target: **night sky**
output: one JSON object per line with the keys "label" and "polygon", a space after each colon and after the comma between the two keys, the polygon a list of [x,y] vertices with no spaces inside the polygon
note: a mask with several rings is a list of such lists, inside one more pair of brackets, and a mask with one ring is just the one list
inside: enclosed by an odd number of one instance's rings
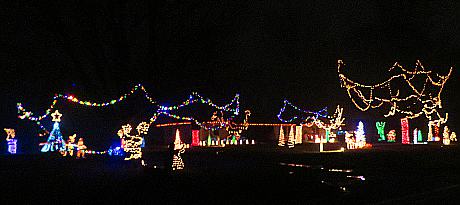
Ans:
{"label": "night sky", "polygon": [[[142,83],[156,100],[163,104],[172,105],[184,100],[193,90],[220,103],[224,103],[232,99],[235,93],[240,93],[241,109],[252,109],[252,122],[279,122],[276,116],[285,98],[305,109],[318,110],[325,106],[329,107],[331,113],[338,103],[344,107],[345,122],[353,127],[359,119],[374,124],[377,119],[383,119],[383,111],[375,110],[360,112],[353,105],[339,83],[337,72],[337,60],[342,58],[348,67],[344,71],[351,78],[359,82],[373,84],[389,78],[388,68],[396,61],[409,68],[413,67],[419,58],[425,67],[446,75],[450,66],[454,66],[454,71],[443,93],[445,111],[450,112],[448,125],[454,127],[458,121],[455,94],[458,83],[458,73],[456,69],[460,64],[460,4],[455,1],[441,3],[413,1],[409,2],[391,1],[383,2],[320,1],[168,1],[68,1],[0,4],[0,9],[1,115],[0,127],[11,127],[17,129],[18,138],[29,144],[46,140],[36,137],[37,127],[31,122],[17,119],[16,102],[23,102],[25,107],[40,115],[50,104],[54,93],[74,94],[81,99],[100,101],[116,98],[138,83]],[[124,103],[110,108],[88,108],[59,101],[58,108],[64,113],[62,130],[66,138],[76,130],[89,138],[98,135],[93,144],[107,144],[107,138],[113,139],[120,125],[127,122],[136,123],[149,118],[154,108],[139,95],[135,95]],[[399,124],[399,118],[386,119]]]}

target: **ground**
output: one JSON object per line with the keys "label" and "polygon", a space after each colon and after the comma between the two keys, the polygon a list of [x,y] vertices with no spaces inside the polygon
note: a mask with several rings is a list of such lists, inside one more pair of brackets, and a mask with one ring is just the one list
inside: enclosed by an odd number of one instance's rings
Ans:
{"label": "ground", "polygon": [[292,149],[260,144],[259,145],[237,146],[221,148],[194,148],[187,150],[183,157],[186,168],[182,171],[168,173],[164,168],[167,152],[162,148],[147,150],[144,155],[148,166],[142,167],[138,161],[123,161],[122,159],[88,155],[87,159],[74,159],[42,154],[34,155],[0,155],[0,182],[2,186],[2,201],[9,202],[42,203],[117,203],[125,202],[176,203],[251,204],[255,203],[266,204],[364,204],[371,203],[384,204],[407,203],[454,203],[459,198],[460,188],[460,149],[457,145],[445,146],[439,144],[419,145],[376,144],[370,150],[354,150],[341,153],[315,153],[316,145],[303,145]]}

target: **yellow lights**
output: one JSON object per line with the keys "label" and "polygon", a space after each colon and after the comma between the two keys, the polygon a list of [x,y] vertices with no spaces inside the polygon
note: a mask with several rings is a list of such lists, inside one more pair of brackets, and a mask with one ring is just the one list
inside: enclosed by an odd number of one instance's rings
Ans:
{"label": "yellow lights", "polygon": [[450,135],[450,130],[447,125],[446,127],[445,125],[443,133],[443,144],[446,145],[450,145],[451,141],[457,141],[456,135],[455,132],[452,132]]}
{"label": "yellow lights", "polygon": [[282,126],[280,126],[280,130],[279,137],[278,146],[285,146],[285,140],[284,131]]}
{"label": "yellow lights", "polygon": [[141,134],[147,134],[150,124],[145,122],[142,122],[136,127],[137,133],[136,135],[132,135],[130,134],[132,129],[131,125],[127,124],[128,125],[123,125],[121,129],[117,132],[117,135],[123,140],[123,144],[122,146],[126,154],[125,160],[138,159],[142,158],[142,151],[141,147],[143,140],[141,136]]}
{"label": "yellow lights", "polygon": [[52,121],[55,122],[61,122],[61,119],[60,119],[62,116],[61,112],[60,114],[58,110],[54,110],[56,111],[50,115],[52,116]]}
{"label": "yellow lights", "polygon": [[4,128],[4,132],[5,131],[7,135],[6,139],[7,141],[11,139],[15,138],[15,130],[10,128]]}
{"label": "yellow lights", "polygon": [[[424,115],[428,120],[429,131],[428,136],[430,141],[433,137],[431,133],[431,127],[436,124],[438,127],[446,122],[448,117],[446,112],[444,117],[439,109],[442,108],[441,94],[445,84],[451,75],[453,68],[451,67],[447,75],[443,76],[425,69],[418,59],[416,65],[413,71],[409,71],[396,62],[389,70],[398,69],[399,73],[380,83],[373,85],[366,85],[355,82],[346,77],[342,72],[344,64],[342,60],[338,60],[338,72],[342,87],[347,90],[348,95],[356,107],[362,111],[365,111],[371,108],[376,108],[380,107],[384,104],[390,106],[390,110],[384,117],[392,116],[398,113],[402,114],[411,119]],[[408,85],[407,92],[400,92],[399,87],[396,91],[392,90],[392,83],[397,80]],[[374,93],[377,91],[386,91],[386,96],[378,96]],[[363,105],[357,104],[356,97],[359,98]],[[423,83],[423,87],[414,86],[418,83]],[[406,96],[402,96],[402,93],[408,93]],[[417,107],[421,107],[419,110],[413,110]],[[432,86],[438,90],[432,89]],[[418,82],[415,81],[424,79]]]}
{"label": "yellow lights", "polygon": [[85,152],[86,154],[85,150],[87,149],[86,145],[84,145],[83,138],[79,138],[78,142],[77,143],[77,150],[78,148],[77,154],[77,158],[85,158]]}
{"label": "yellow lights", "polygon": [[154,126],[157,127],[165,127],[172,126],[185,125],[189,125],[192,123],[190,122],[179,122],[177,123],[172,123],[158,124]]}
{"label": "yellow lights", "polygon": [[180,138],[180,133],[178,129],[176,129],[176,133],[175,137],[174,146],[175,153],[173,157],[172,168],[172,170],[180,170],[184,169],[184,163],[180,155],[185,152],[186,145],[183,143],[182,142]]}
{"label": "yellow lights", "polygon": [[73,156],[75,147],[76,147],[78,146],[74,144],[75,142],[76,134],[72,134],[74,135],[69,136],[69,138],[66,144],[65,145],[65,150],[63,154],[63,156],[67,156],[68,155]]}
{"label": "yellow lights", "polygon": [[291,125],[289,134],[288,139],[288,148],[293,148],[294,146],[295,141],[294,134],[294,126],[292,126]]}
{"label": "yellow lights", "polygon": [[319,128],[327,130],[334,130],[339,128],[342,124],[345,119],[346,118],[342,118],[343,108],[340,108],[340,106],[337,106],[334,116],[329,122],[330,123],[325,123],[318,119],[315,120],[315,125]]}

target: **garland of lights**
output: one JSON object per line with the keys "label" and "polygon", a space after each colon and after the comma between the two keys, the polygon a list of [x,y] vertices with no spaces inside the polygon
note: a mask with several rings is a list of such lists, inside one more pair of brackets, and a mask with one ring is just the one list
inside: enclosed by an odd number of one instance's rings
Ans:
{"label": "garland of lights", "polygon": [[[240,114],[239,113],[239,94],[235,95],[231,102],[223,106],[219,106],[212,102],[209,98],[205,98],[198,94],[199,93],[193,92],[187,100],[178,105],[172,106],[159,106],[159,108],[155,114],[158,118],[159,115],[164,115],[168,117],[180,120],[191,121],[205,130],[209,130],[214,131],[226,127],[226,123],[224,121],[216,123],[216,122],[209,123],[205,122],[201,122],[195,119],[194,117],[182,116],[169,113],[171,111],[175,111],[187,106],[197,103],[206,104],[215,108],[220,111],[232,112],[236,115]],[[209,127],[206,125],[213,125],[213,127]]]}
{"label": "garland of lights", "polygon": [[[426,70],[425,69],[419,60],[417,60],[414,71],[409,71],[396,62],[389,70],[390,71],[398,67],[401,73],[393,76],[383,82],[373,85],[366,85],[355,82],[346,77],[341,71],[343,66],[345,65],[342,60],[338,60],[338,72],[341,83],[341,86],[347,90],[348,95],[356,107],[362,111],[365,111],[371,108],[378,108],[385,104],[390,106],[390,111],[384,116],[387,117],[392,116],[398,113],[405,115],[408,119],[416,118],[424,114],[428,121],[429,130],[431,131],[431,126],[436,124],[438,127],[446,122],[448,117],[448,113],[445,113],[445,118],[438,109],[442,108],[441,94],[445,84],[451,75],[453,68],[451,67],[447,75],[443,76]],[[394,92],[391,87],[393,80],[401,80],[409,85],[411,94],[405,97],[401,96],[399,89]],[[422,76],[424,80],[423,88],[419,89],[414,86],[415,82],[417,76]],[[387,97],[374,96],[374,91],[378,89],[387,89],[388,93]],[[428,92],[428,86],[433,86],[439,89],[437,93]],[[416,104],[422,105],[422,109],[418,111],[409,110]],[[355,94],[365,106],[360,106],[352,95]],[[414,104],[405,106],[400,105],[411,100],[415,100]],[[366,89],[370,92],[367,98],[362,90]],[[431,138],[431,132],[429,132],[429,138]],[[438,80],[435,80],[435,75]]]}
{"label": "garland of lights", "polygon": [[27,111],[23,106],[22,102],[17,103],[18,114],[18,118],[23,119],[27,119],[36,122],[36,123],[44,133],[41,133],[40,136],[48,134],[50,132],[43,126],[42,126],[40,121],[44,119],[49,116],[57,103],[59,99],[67,100],[70,102],[78,104],[85,106],[98,107],[103,107],[116,104],[124,100],[130,96],[137,91],[141,90],[144,94],[145,98],[152,104],[157,104],[150,96],[146,90],[143,85],[139,84],[133,87],[130,92],[126,93],[118,98],[110,100],[100,103],[89,101],[80,100],[76,97],[72,95],[56,94],[53,98],[52,104],[45,111],[43,115],[35,116],[31,111]]}
{"label": "garland of lights", "polygon": [[299,117],[295,116],[289,119],[284,119],[283,120],[282,115],[285,111],[285,110],[288,106],[294,108],[294,110],[298,111],[307,115],[310,115],[306,118],[302,118],[302,124],[304,121],[306,125],[308,122],[309,121],[313,121],[319,117],[327,117],[328,113],[327,112],[327,107],[326,107],[321,110],[316,112],[312,111],[305,110],[298,107],[294,105],[290,102],[288,100],[284,100],[284,104],[277,116],[280,121],[286,123],[290,123],[294,121],[295,120],[299,119]]}

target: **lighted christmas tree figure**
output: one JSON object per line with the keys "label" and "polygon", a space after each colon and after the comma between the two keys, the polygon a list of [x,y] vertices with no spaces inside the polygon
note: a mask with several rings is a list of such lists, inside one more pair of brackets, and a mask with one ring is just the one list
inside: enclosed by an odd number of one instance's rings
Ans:
{"label": "lighted christmas tree figure", "polygon": [[376,127],[378,131],[378,133],[380,137],[378,140],[379,141],[385,141],[386,139],[385,140],[385,135],[384,131],[385,125],[387,123],[383,122],[376,122]]}
{"label": "lighted christmas tree figure", "polygon": [[284,127],[280,126],[280,132],[279,137],[278,146],[285,146],[285,138],[283,128]]}
{"label": "lighted christmas tree figure", "polygon": [[358,123],[357,130],[355,132],[355,137],[357,146],[361,148],[366,144],[365,134],[364,130],[364,126],[362,122],[361,121]]}
{"label": "lighted christmas tree figure", "polygon": [[293,148],[294,146],[295,141],[294,134],[294,128],[295,127],[291,126],[288,138],[288,148]]}
{"label": "lighted christmas tree figure", "polygon": [[174,151],[175,153],[173,157],[172,168],[172,170],[179,170],[184,169],[184,163],[180,155],[185,152],[185,144],[183,144],[180,138],[180,134],[178,129],[176,129],[176,132],[174,144]]}
{"label": "lighted christmas tree figure", "polygon": [[53,119],[52,120],[54,123],[52,131],[51,131],[46,143],[43,143],[43,148],[42,146],[41,152],[47,152],[52,151],[50,152],[59,151],[64,151],[65,149],[65,142],[60,131],[60,126],[59,122],[61,121],[62,113],[61,115],[57,109],[52,115],[51,113],[51,115]]}
{"label": "lighted christmas tree figure", "polygon": [[417,137],[418,142],[422,142],[423,140],[422,131],[420,130],[418,130]]}

